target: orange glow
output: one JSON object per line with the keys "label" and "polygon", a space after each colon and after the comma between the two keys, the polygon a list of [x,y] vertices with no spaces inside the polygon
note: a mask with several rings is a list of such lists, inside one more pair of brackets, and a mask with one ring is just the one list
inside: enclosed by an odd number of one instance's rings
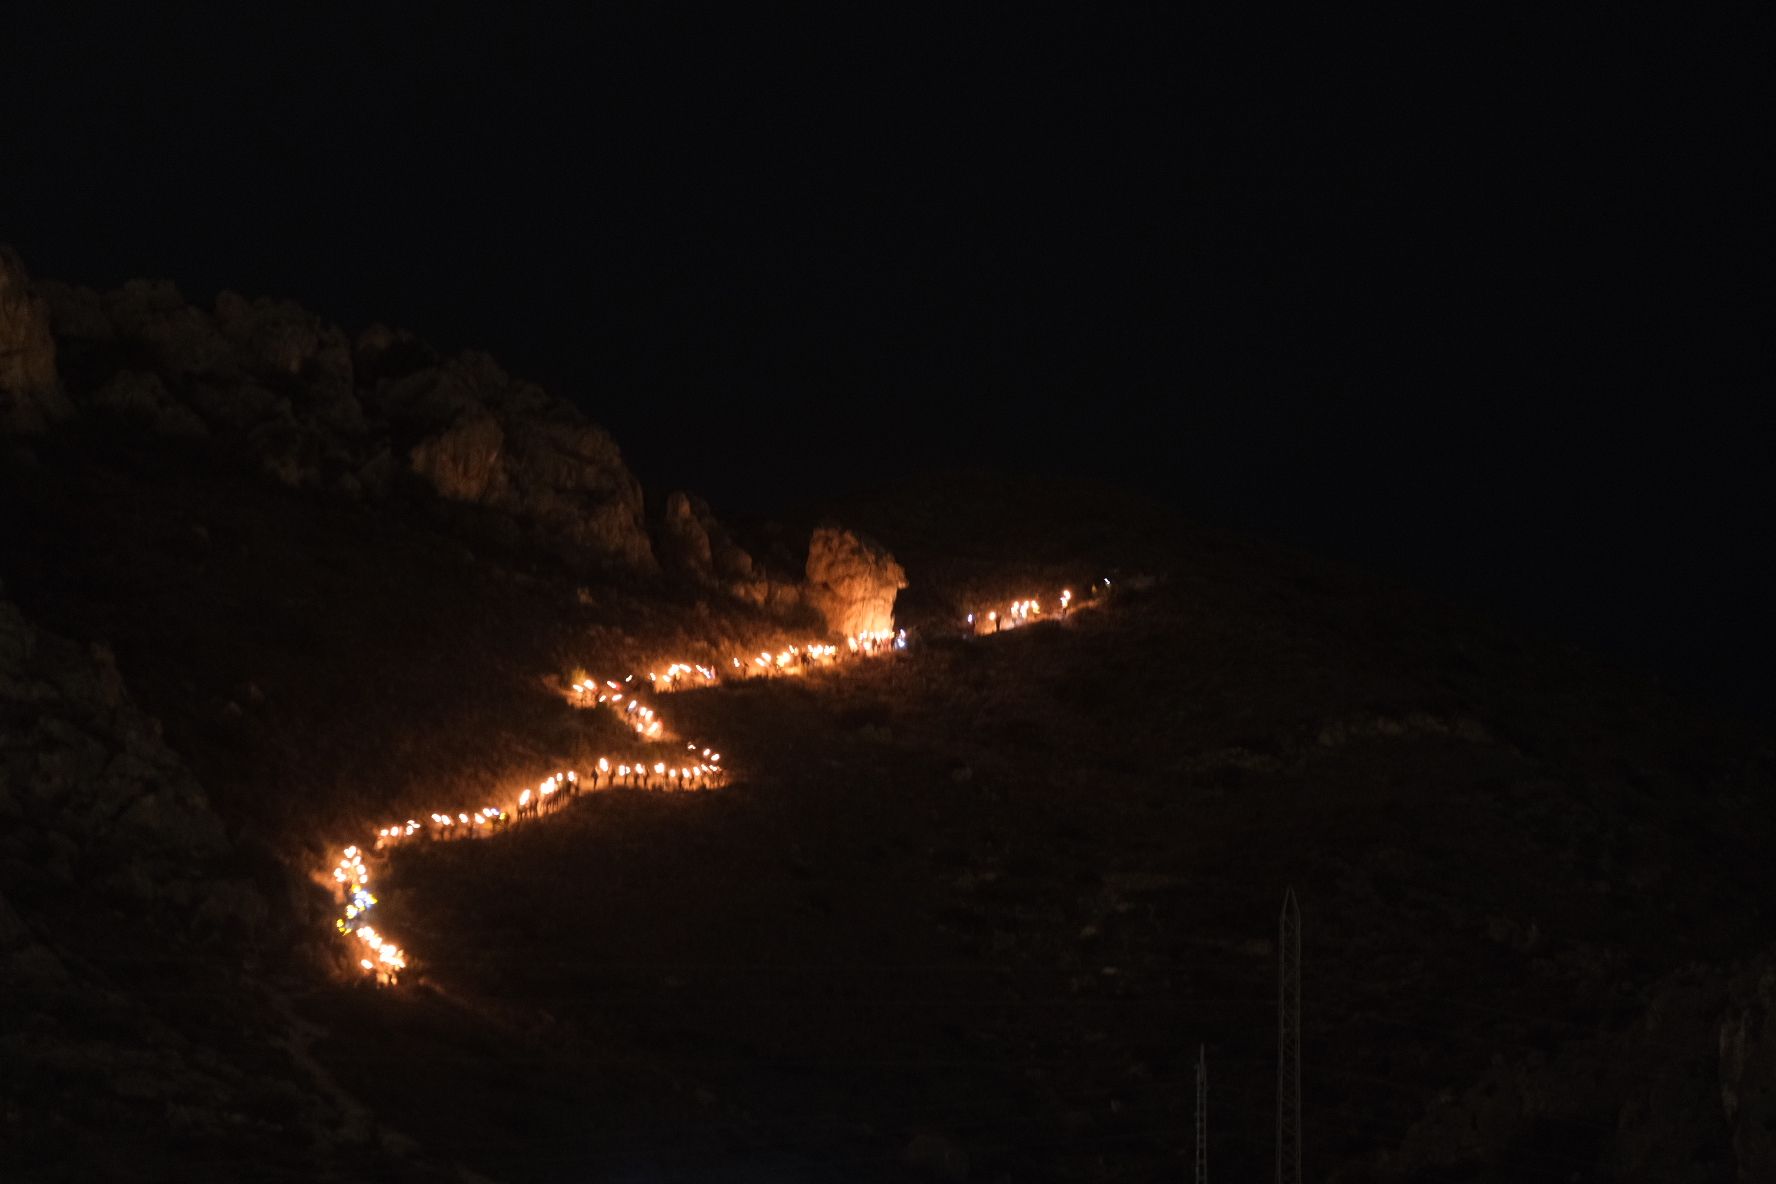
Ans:
{"label": "orange glow", "polygon": [[[414,819],[377,828],[369,851],[373,859],[393,844],[410,838],[465,839],[495,836],[515,820],[522,825],[544,812],[553,813],[584,790],[576,770],[563,768],[504,803],[485,804],[474,811],[436,812],[427,815],[429,826]],[[380,902],[370,890],[374,868],[366,860],[366,848],[345,846],[322,881],[333,885],[341,906],[333,925],[338,933],[358,941],[359,968],[381,985],[395,985],[410,965],[408,953],[366,922]],[[728,678],[799,676],[818,666],[836,665],[842,657],[879,657],[907,647],[905,630],[884,630],[848,635],[843,652],[837,644],[817,641],[759,653],[749,660],[734,655]],[[610,789],[619,778],[636,790],[703,789],[723,784],[722,754],[687,740],[685,749],[703,758],[685,766],[669,767],[665,761],[612,763],[611,756],[597,756],[595,790]],[[568,698],[572,706],[614,710],[640,739],[654,743],[669,738],[662,717],[629,688],[638,686],[636,675],[602,681],[575,673]],[[656,665],[642,685],[657,694],[720,684],[717,667],[679,661]],[[1010,628],[1041,616],[1041,602],[1033,597],[1013,601],[1005,615],[991,610],[985,618],[997,628]],[[1063,615],[1075,597],[1069,588],[1058,596]]]}

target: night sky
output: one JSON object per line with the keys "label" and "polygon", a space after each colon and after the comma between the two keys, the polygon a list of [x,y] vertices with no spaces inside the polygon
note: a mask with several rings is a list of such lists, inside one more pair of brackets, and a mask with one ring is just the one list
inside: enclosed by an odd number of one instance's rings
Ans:
{"label": "night sky", "polygon": [[[1206,520],[1303,544],[1393,573],[1542,631],[1629,658],[1740,706],[1772,706],[1769,549],[1772,154],[1768,25],[1632,24],[1606,5],[1476,21],[1441,14],[1355,25],[1348,13],[1216,16],[959,5],[916,16],[902,6],[710,21],[690,7],[642,18],[552,17],[432,5],[214,18],[144,4],[89,22],[45,6],[9,13],[0,144],[0,232],[40,275],[104,285],[133,275],[168,276],[199,301],[221,288],[292,297],[351,328],[382,319],[451,347],[474,346],[567,395],[613,431],[651,492],[689,486],[729,512],[764,512],[960,464],[1116,479]],[[787,445],[799,463],[773,470],[756,456]]]}

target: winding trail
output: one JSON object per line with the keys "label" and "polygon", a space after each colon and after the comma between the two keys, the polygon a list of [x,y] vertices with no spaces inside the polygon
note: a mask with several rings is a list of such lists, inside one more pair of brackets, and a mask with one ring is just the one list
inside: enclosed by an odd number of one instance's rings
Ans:
{"label": "winding trail", "polygon": [[[411,817],[379,828],[365,844],[344,846],[322,877],[334,888],[340,909],[334,928],[350,945],[359,971],[380,985],[395,986],[412,963],[408,951],[382,933],[370,920],[381,901],[373,890],[389,852],[413,842],[486,838],[554,813],[583,792],[621,788],[663,792],[702,792],[726,784],[722,755],[692,740],[679,741],[648,699],[673,692],[759,678],[802,676],[816,670],[890,655],[906,648],[905,630],[849,636],[844,647],[818,642],[734,658],[726,669],[680,662],[666,664],[664,674],[630,675],[622,680],[585,678],[572,684],[566,696],[575,708],[613,712],[646,744],[661,746],[652,760],[601,755],[584,773],[572,768],[558,771],[498,802],[432,813],[423,821]],[[976,637],[1044,619],[1039,598],[1013,600],[1004,612],[969,613],[961,628]],[[1094,601],[1074,604],[1071,589],[1056,596],[1060,619]]]}

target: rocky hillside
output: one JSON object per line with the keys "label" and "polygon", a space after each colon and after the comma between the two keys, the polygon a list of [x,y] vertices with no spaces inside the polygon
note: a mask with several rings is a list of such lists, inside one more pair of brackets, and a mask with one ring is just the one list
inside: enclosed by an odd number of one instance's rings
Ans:
{"label": "rocky hillside", "polygon": [[[1770,898],[1776,758],[1766,733],[1698,715],[1641,680],[1328,563],[1187,526],[1159,508],[1059,481],[938,480],[810,513],[801,527],[727,526],[696,496],[668,492],[651,512],[612,441],[570,406],[477,355],[446,356],[392,329],[349,334],[290,304],[225,295],[204,309],[151,282],[102,293],[28,278],[16,256],[0,259],[0,1179],[399,1179],[1146,1180],[1187,1175],[1195,1049],[1209,1049],[1214,1171],[1250,1179],[1269,1169],[1277,905],[1286,883],[1303,899],[1308,1159],[1314,1176],[1345,1181],[1762,1181],[1775,1177]],[[910,653],[835,675],[748,682],[673,696],[670,717],[727,753],[732,783],[710,794],[598,793],[491,842],[416,846],[391,858],[386,923],[425,954],[414,983],[379,993],[333,974],[332,896],[313,880],[330,850],[384,820],[527,782],[610,741],[599,712],[571,708],[567,679],[883,627],[890,617],[916,640]],[[1100,610],[997,635],[967,636],[968,612],[1102,579]]]}
{"label": "rocky hillside", "polygon": [[269,971],[298,946],[292,885],[276,860],[238,845],[183,761],[164,744],[159,725],[134,703],[108,649],[37,631],[8,600],[0,599],[0,998],[0,1167],[11,1180],[152,1178],[175,1162],[185,1180],[310,1180],[355,1174],[354,1165],[416,1180],[437,1169],[343,1094],[309,1053],[317,1033],[290,1014],[288,984]]}
{"label": "rocky hillside", "polygon": [[15,253],[0,255],[1,390],[8,393],[4,422],[13,430],[37,430],[76,413],[107,417],[156,436],[212,438],[287,486],[371,499],[382,497],[398,474],[412,474],[447,499],[494,509],[530,534],[590,564],[643,573],[654,567],[639,487],[610,436],[559,399],[508,375],[485,354],[442,355],[411,335],[375,325],[353,336],[290,302],[221,293],[210,310],[191,305],[167,282],[133,281],[108,293],[60,283],[30,285]]}

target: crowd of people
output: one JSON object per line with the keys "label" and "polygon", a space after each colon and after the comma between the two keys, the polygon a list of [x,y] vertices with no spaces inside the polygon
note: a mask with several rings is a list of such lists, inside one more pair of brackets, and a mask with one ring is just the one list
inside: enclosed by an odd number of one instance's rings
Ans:
{"label": "crowd of people", "polygon": [[[337,931],[353,942],[359,970],[381,984],[395,984],[409,965],[407,953],[367,922],[378,901],[370,889],[373,857],[413,840],[448,841],[486,837],[559,810],[583,792],[621,788],[660,792],[703,791],[720,785],[724,774],[720,753],[687,741],[684,753],[670,759],[599,757],[583,776],[577,769],[562,770],[519,792],[509,806],[485,805],[471,811],[430,813],[425,821],[413,819],[379,828],[371,847],[345,846],[330,873],[342,909],[335,923]],[[674,661],[662,673],[650,672],[644,682],[632,674],[620,681],[580,678],[571,684],[570,701],[576,706],[613,711],[645,742],[665,743],[668,735],[657,711],[642,701],[643,685],[657,694],[720,684],[717,667]],[[740,679],[805,674],[850,658],[877,657],[907,649],[907,634],[903,628],[848,636],[845,647],[817,642],[761,653],[749,659],[734,658],[726,677]],[[1033,598],[1013,602],[1007,612],[989,611],[990,630],[979,627],[975,613],[967,617],[970,632],[994,632],[1040,618],[1042,604]],[[1060,616],[1066,616],[1074,596],[1068,589],[1059,596]]]}
{"label": "crowd of people", "polygon": [[[393,984],[408,967],[407,952],[383,936],[368,920],[379,900],[370,890],[372,859],[393,847],[416,840],[451,841],[486,837],[560,809],[583,792],[616,788],[671,792],[702,791],[719,785],[723,774],[720,753],[687,741],[684,752],[669,759],[599,757],[583,775],[576,769],[562,770],[519,792],[510,806],[488,805],[453,813],[433,812],[423,821],[414,819],[378,828],[375,840],[367,849],[354,845],[343,849],[331,872],[342,911],[334,923],[339,933],[357,942],[358,968],[381,984]],[[665,741],[664,722],[628,688],[637,681],[632,677],[623,681],[582,680],[572,685],[576,703],[619,711],[625,723],[647,742]]]}
{"label": "crowd of people", "polygon": [[[1056,599],[1057,609],[1053,614],[1045,616],[1042,602],[1038,597],[1013,600],[1002,610],[995,608],[982,613],[974,612],[967,613],[962,629],[966,636],[1001,632],[1044,619],[1067,619],[1076,608],[1074,592],[1069,588],[1062,590]],[[1099,603],[1112,589],[1111,579],[1106,577],[1088,586],[1086,604]]]}

